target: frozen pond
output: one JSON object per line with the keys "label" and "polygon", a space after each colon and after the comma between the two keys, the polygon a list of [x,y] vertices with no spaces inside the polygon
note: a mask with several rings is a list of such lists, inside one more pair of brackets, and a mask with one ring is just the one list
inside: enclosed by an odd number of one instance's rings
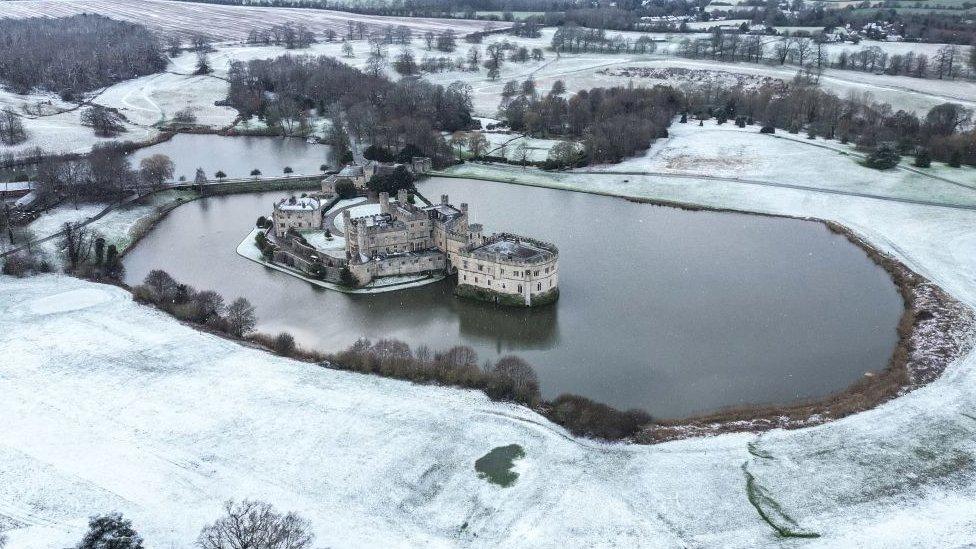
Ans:
{"label": "frozen pond", "polygon": [[237,256],[234,250],[259,215],[267,214],[277,194],[256,194],[209,198],[176,209],[126,257],[127,283],[136,284],[153,268],[164,268],[179,280],[201,289],[216,289],[229,300],[244,295],[256,305],[261,332],[290,331],[301,344],[328,351],[344,348],[360,337],[391,337],[441,350],[460,343],[474,347],[483,361],[512,353],[525,357],[538,371],[545,397],[571,391],[621,408],[641,407],[658,417],[676,417],[740,404],[783,403],[827,395],[886,365],[897,339],[896,326],[902,310],[901,298],[887,274],[844,237],[815,222],[729,213],[701,212],[639,204],[616,198],[496,183],[433,178],[418,187],[428,198],[449,194],[454,203],[469,202],[472,221],[483,223],[487,231],[511,230],[554,242],[560,248],[560,299],[556,305],[542,310],[509,310],[453,298],[451,280],[419,288],[376,295],[349,295],[320,289]]}
{"label": "frozen pond", "polygon": [[223,171],[229,178],[248,177],[253,169],[259,169],[264,176],[282,175],[285,167],[291,167],[296,175],[306,175],[319,173],[321,164],[331,164],[328,145],[311,144],[300,138],[246,136],[226,137],[203,134],[186,134],[180,133],[169,140],[152,146],[138,149],[130,154],[130,163],[136,170],[142,159],[155,154],[163,154],[171,158],[175,164],[174,179],[184,175],[191,182],[198,167],[203,169],[209,179],[218,171]]}

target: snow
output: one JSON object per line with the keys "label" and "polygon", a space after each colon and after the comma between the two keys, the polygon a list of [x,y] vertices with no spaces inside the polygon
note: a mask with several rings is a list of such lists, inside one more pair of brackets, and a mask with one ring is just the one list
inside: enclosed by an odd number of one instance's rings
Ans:
{"label": "snow", "polygon": [[526,160],[530,162],[542,162],[547,160],[550,149],[561,141],[552,139],[540,139],[509,132],[482,132],[490,145],[487,154],[491,156],[503,156],[510,161],[522,161],[521,155],[518,153],[518,149],[523,143],[526,148]]}
{"label": "snow", "polygon": [[29,304],[30,311],[37,315],[64,313],[85,309],[96,306],[111,300],[111,296],[101,290],[94,288],[82,288],[35,300]]}
{"label": "snow", "polygon": [[136,141],[149,141],[158,135],[158,131],[151,128],[143,128],[130,123],[123,123],[127,130],[112,138],[103,138],[95,136],[91,127],[82,126],[80,118],[82,110],[78,109],[54,115],[34,118],[21,118],[28,135],[28,140],[15,146],[4,146],[4,151],[20,155],[35,147],[39,147],[46,152],[55,153],[86,153],[96,144],[109,142]]}
{"label": "snow", "polygon": [[[97,13],[114,19],[136,22],[162,33],[189,36],[200,32],[220,40],[244,40],[251,29],[265,29],[286,23],[303,24],[318,33],[331,29],[342,35],[347,31],[347,21],[362,22],[372,29],[401,24],[411,27],[414,32],[422,34],[428,30],[441,31],[450,27],[460,35],[483,30],[484,22],[460,19],[406,18],[375,16],[316,9],[294,8],[286,9],[193,3],[164,0],[24,0],[14,3],[6,2],[0,3],[0,18],[62,17],[83,13]],[[495,28],[502,28],[505,24],[495,23]]]}
{"label": "snow", "polygon": [[[367,204],[362,204],[349,208],[349,212],[352,219],[367,216],[377,215],[381,213],[381,206],[377,203],[371,203]],[[337,215],[333,222],[336,228],[340,231],[345,232],[343,215]],[[337,207],[332,210],[335,211]]]}
{"label": "snow", "polygon": [[[426,386],[324,369],[271,355],[193,330],[152,309],[135,304],[125,290],[53,274],[27,279],[0,278],[0,418],[0,525],[13,549],[68,547],[79,541],[90,514],[120,511],[132,520],[151,548],[187,547],[226,499],[260,498],[309,518],[317,534],[316,547],[554,547],[577,546],[660,547],[716,546],[735,547],[940,547],[969,545],[976,534],[974,494],[976,354],[970,350],[933,383],[867,412],[808,429],[717,436],[645,447],[578,440],[525,408],[492,402],[477,392]],[[970,307],[976,307],[976,210],[976,171],[938,166],[929,170],[948,182],[904,170],[880,172],[858,166],[855,153],[837,143],[779,134],[775,137],[710,123],[678,125],[646,154],[616,166],[561,173],[468,163],[450,173],[574,190],[837,221],[933,281]],[[504,79],[536,72],[542,90],[554,79],[563,78],[571,89],[620,80],[594,73],[599,67],[632,65],[624,56],[579,55],[519,67],[509,62],[501,82],[484,82],[484,72],[438,75],[445,80],[462,74],[474,85],[476,106],[490,116]],[[479,479],[472,464],[494,447],[512,444],[525,448],[516,484],[504,489]],[[904,104],[924,105],[967,89],[945,82],[924,92],[913,78],[911,94],[887,77],[863,76],[864,89],[889,93]],[[157,202],[113,212],[92,225],[112,239],[126,239],[133,226],[154,212]],[[100,207],[59,208],[29,226],[39,237],[56,231],[64,221],[86,219]],[[749,477],[756,505],[778,526],[820,534],[820,538],[783,540],[749,500]],[[781,74],[790,70],[662,59],[659,63]],[[91,146],[69,127],[49,130],[65,148]],[[56,6],[47,1],[4,2],[0,12]],[[379,212],[379,205],[354,203],[354,216]],[[193,4],[178,8],[211,14],[216,7]],[[151,104],[133,100],[145,110],[145,121],[153,118]],[[44,123],[55,129],[58,117],[43,117]],[[846,86],[860,77],[844,72]]]}
{"label": "snow", "polygon": [[196,124],[219,128],[231,125],[237,116],[237,111],[231,107],[214,105],[215,102],[226,99],[230,84],[224,80],[210,76],[200,76],[169,73],[159,73],[126,81],[110,87],[100,94],[94,102],[102,105],[118,109],[129,121],[139,125],[148,126],[171,120],[174,114],[181,109],[189,108],[197,118]]}

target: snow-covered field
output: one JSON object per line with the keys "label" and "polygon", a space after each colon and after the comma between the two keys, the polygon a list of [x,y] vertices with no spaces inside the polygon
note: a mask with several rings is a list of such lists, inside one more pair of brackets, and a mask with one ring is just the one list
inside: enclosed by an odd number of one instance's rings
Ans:
{"label": "snow-covered field", "polygon": [[[0,342],[8,359],[0,363],[0,416],[6,419],[0,434],[0,512],[13,548],[66,547],[79,539],[88,514],[118,510],[131,517],[152,547],[186,547],[226,498],[258,497],[310,518],[321,546],[615,547],[780,546],[946,547],[964,545],[976,537],[973,421],[968,414],[976,402],[976,354],[965,355],[934,383],[873,410],[811,429],[730,435],[644,447],[602,444],[575,439],[530,411],[489,401],[475,392],[435,388],[327,370],[278,358],[194,331],[150,309],[134,304],[123,290],[51,275],[23,280],[0,278]],[[976,212],[703,180],[685,180],[565,174],[566,187],[837,220],[898,257],[970,306],[976,306]],[[478,479],[472,463],[494,447],[513,443],[525,448],[517,482],[508,489]],[[815,533],[820,538],[784,540],[770,524],[785,531]]]}
{"label": "snow-covered field", "polygon": [[[773,79],[790,80],[796,75],[796,67],[683,59],[671,55],[684,35],[649,34],[663,42],[655,55],[582,53],[559,55],[547,51],[545,60],[522,63],[505,62],[499,80],[489,81],[485,70],[444,72],[424,76],[429,80],[446,86],[458,80],[471,86],[476,115],[495,116],[504,82],[534,77],[540,90],[547,91],[556,80],[562,80],[570,93],[591,87],[623,85],[651,86],[662,83],[679,86],[688,83]],[[192,76],[197,56],[188,52],[171,61],[168,71],[116,84],[94,95],[93,102],[118,109],[129,120],[128,131],[110,140],[123,141],[147,141],[159,135],[155,125],[170,120],[176,111],[189,107],[197,117],[197,123],[215,129],[227,128],[235,120],[236,110],[213,104],[226,97],[228,83],[224,82],[230,62],[272,58],[282,55],[330,55],[361,69],[367,62],[370,45],[365,41],[353,41],[354,57],[343,58],[341,42],[319,43],[306,50],[290,50],[277,46],[220,45],[209,59],[216,72],[208,76]],[[873,100],[888,102],[893,108],[923,112],[947,100],[976,108],[972,81],[961,80],[947,81],[871,74],[853,71],[826,70],[821,78],[821,86],[845,98],[849,94],[869,95]],[[43,116],[25,116],[24,123],[29,133],[29,141],[7,149],[19,154],[37,146],[52,152],[83,152],[108,139],[95,137],[91,129],[80,125],[80,109],[63,111],[74,107],[48,94],[18,95],[0,90],[0,107],[9,106],[22,113],[43,101]],[[555,30],[547,27],[539,38],[497,37],[531,48],[548,48]],[[877,43],[887,50],[902,52],[908,47],[931,54],[938,45],[922,44]],[[440,56],[446,54],[427,50],[418,37],[407,48],[418,61],[425,56]],[[152,0],[157,3],[206,8],[229,7]],[[405,47],[397,45],[386,48],[388,59],[392,61]],[[464,57],[470,45],[461,42],[451,57]],[[532,160],[544,160],[544,151],[533,146]],[[683,74],[661,73],[669,67],[691,71]],[[831,45],[832,56],[850,47]],[[28,5],[49,0],[23,0],[15,3]],[[642,33],[618,33],[633,39]],[[0,3],[0,17],[9,3]],[[261,124],[254,120],[248,125],[255,128]],[[387,75],[398,77],[388,66]],[[60,3],[72,7],[73,1]]]}
{"label": "snow-covered field", "polygon": [[[20,0],[15,2],[0,2],[0,18],[62,17],[85,13],[94,13],[117,19],[143,24],[151,29],[170,34],[192,35],[200,33],[222,40],[243,40],[251,29],[268,29],[275,25],[291,24],[304,24],[316,33],[331,29],[341,34],[347,30],[349,21],[366,24],[371,30],[393,25],[407,25],[416,32],[439,31],[450,28],[461,34],[483,30],[485,22],[459,19],[403,18],[365,15],[316,9],[250,7],[164,0]],[[495,23],[495,28],[504,27],[503,23]]]}
{"label": "snow-covered field", "polygon": [[116,108],[131,122],[144,126],[149,126],[171,120],[174,114],[181,109],[190,108],[197,119],[197,124],[218,128],[229,126],[236,119],[237,111],[230,107],[213,105],[217,101],[226,99],[229,85],[225,80],[209,76],[200,76],[177,74],[167,72],[147,76],[123,82],[110,87],[100,94],[93,102],[106,106]]}
{"label": "snow-covered field", "polygon": [[[593,166],[579,171],[644,172],[699,175],[704,177],[745,178],[855,193],[870,193],[900,199],[937,201],[976,207],[976,170],[969,168],[952,169],[938,163],[927,169],[877,171],[861,165],[862,155],[849,146],[842,145],[837,141],[805,138],[802,134],[796,135],[780,132],[772,136],[760,134],[758,126],[741,129],[730,123],[719,125],[709,119],[702,128],[694,121],[684,124],[676,123],[670,128],[671,138],[659,140],[641,157],[631,158],[615,165]],[[911,168],[912,157],[905,157],[900,166]],[[924,177],[925,173],[936,177]]]}

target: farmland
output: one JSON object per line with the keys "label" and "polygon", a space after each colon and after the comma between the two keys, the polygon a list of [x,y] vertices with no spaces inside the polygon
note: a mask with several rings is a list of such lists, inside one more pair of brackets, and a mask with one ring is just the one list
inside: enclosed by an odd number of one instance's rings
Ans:
{"label": "farmland", "polygon": [[373,29],[395,24],[410,26],[415,32],[438,31],[450,28],[461,34],[483,30],[485,22],[477,21],[412,18],[402,19],[378,16],[369,16],[324,10],[292,8],[286,9],[230,6],[162,0],[19,0],[0,3],[0,18],[61,17],[83,13],[97,13],[114,19],[136,22],[163,33],[182,35],[205,34],[217,40],[243,40],[251,29],[268,29],[275,25],[291,23],[306,25],[318,33],[331,28],[340,34],[346,31],[350,22],[354,24],[362,23]]}

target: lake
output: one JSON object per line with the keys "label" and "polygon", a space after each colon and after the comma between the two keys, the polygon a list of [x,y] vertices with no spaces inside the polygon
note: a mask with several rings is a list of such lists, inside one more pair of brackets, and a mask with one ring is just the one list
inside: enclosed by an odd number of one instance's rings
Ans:
{"label": "lake", "polygon": [[333,165],[329,155],[330,147],[315,143],[311,144],[300,138],[280,138],[257,136],[220,137],[206,134],[180,134],[167,141],[135,150],[129,156],[132,167],[137,170],[142,159],[155,154],[165,154],[175,163],[174,179],[184,176],[189,181],[193,181],[197,168],[203,168],[208,178],[213,178],[217,170],[222,171],[230,178],[249,177],[252,170],[257,169],[265,176],[282,175],[285,167],[291,167],[296,175],[308,175],[320,173],[321,164]]}
{"label": "lake", "polygon": [[125,259],[127,283],[138,284],[149,270],[162,267],[180,281],[222,293],[228,301],[244,295],[256,306],[260,332],[290,331],[300,344],[328,352],[345,348],[359,338],[391,337],[440,350],[461,343],[475,348],[482,361],[517,353],[535,366],[546,398],[570,391],[621,408],[640,407],[660,418],[674,418],[734,405],[780,403],[825,396],[886,365],[897,341],[896,327],[904,305],[888,274],[845,238],[817,222],[734,213],[683,210],[582,193],[469,180],[433,178],[418,185],[427,198],[449,194],[453,203],[468,202],[472,221],[483,223],[487,232],[509,230],[556,243],[560,250],[560,299],[554,306],[537,310],[505,309],[452,297],[453,280],[418,288],[375,295],[353,295],[324,290],[239,257],[234,250],[260,215],[267,215],[278,193],[214,197],[184,205],[165,218]]}

